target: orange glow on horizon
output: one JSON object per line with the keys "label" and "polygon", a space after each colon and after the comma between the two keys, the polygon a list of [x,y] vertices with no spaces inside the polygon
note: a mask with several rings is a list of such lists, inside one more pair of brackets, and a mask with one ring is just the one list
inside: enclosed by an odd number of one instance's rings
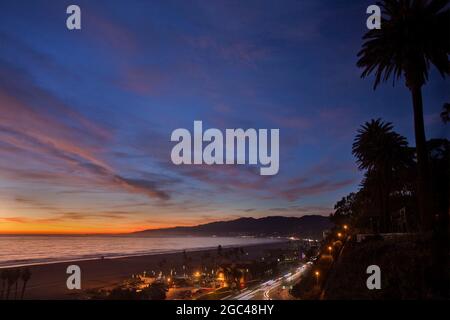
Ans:
{"label": "orange glow on horizon", "polygon": [[110,219],[98,219],[94,216],[75,221],[69,219],[56,221],[52,221],[51,217],[45,216],[38,216],[30,217],[22,215],[18,215],[6,217],[0,213],[0,235],[68,235],[123,234],[155,229],[169,228],[183,226],[194,226],[220,220],[221,221],[232,220],[232,218],[224,216],[219,216],[215,218],[206,219],[202,218],[187,218],[173,217],[170,219],[160,219],[163,221],[140,221],[133,217],[127,219],[115,221]]}
{"label": "orange glow on horizon", "polygon": [[189,224],[185,223],[166,223],[147,225],[142,225],[136,226],[136,223],[113,226],[91,226],[79,225],[57,224],[52,225],[35,223],[29,223],[10,221],[3,221],[0,216],[0,235],[66,235],[111,234],[124,234],[155,229],[170,228],[180,226],[191,226],[198,225],[194,223]]}

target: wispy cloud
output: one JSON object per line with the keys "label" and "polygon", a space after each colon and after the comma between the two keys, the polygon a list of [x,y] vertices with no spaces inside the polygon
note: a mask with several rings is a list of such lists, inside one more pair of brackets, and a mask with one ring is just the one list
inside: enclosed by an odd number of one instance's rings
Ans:
{"label": "wispy cloud", "polygon": [[325,180],[317,182],[309,183],[299,183],[297,186],[284,189],[279,191],[278,194],[281,197],[290,201],[294,201],[305,197],[314,195],[323,194],[341,189],[348,186],[355,184],[355,179],[345,179],[336,181]]}
{"label": "wispy cloud", "polygon": [[[119,173],[102,157],[105,142],[111,139],[112,134],[75,112],[71,108],[56,97],[33,84],[23,73],[21,78],[11,74],[11,70],[0,64],[0,72],[6,77],[15,77],[13,84],[22,86],[7,92],[2,88],[7,87],[3,83],[0,87],[0,112],[3,116],[0,120],[0,141],[4,146],[3,152],[14,150],[30,156],[33,161],[39,160],[43,163],[53,163],[50,173],[44,171],[45,165],[36,169],[29,168],[29,177],[33,179],[43,179],[56,177],[58,179],[63,175],[70,177],[84,175],[88,175],[87,180],[91,183],[95,181],[98,187],[104,188],[113,187],[120,188],[128,192],[145,194],[152,198],[164,200],[169,199],[169,194],[159,188],[158,181],[123,176]],[[32,100],[22,96],[11,96],[12,93],[19,91],[23,87],[27,87],[29,92],[33,93]],[[17,152],[8,152],[8,159],[13,159],[17,156]],[[2,166],[12,166],[14,171],[15,163],[8,161]],[[21,175],[26,176],[25,170],[21,169]],[[55,172],[56,167],[63,171]],[[16,74],[20,74],[20,70],[16,70]],[[41,109],[41,105],[47,106]]]}

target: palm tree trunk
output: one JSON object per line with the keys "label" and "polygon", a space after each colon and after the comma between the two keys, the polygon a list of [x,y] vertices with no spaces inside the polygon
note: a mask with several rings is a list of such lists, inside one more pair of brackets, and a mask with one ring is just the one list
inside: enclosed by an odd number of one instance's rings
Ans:
{"label": "palm tree trunk", "polygon": [[387,165],[383,170],[384,172],[383,177],[384,191],[383,195],[384,203],[385,225],[386,231],[387,233],[392,232],[392,228],[391,217],[389,202],[390,192],[391,187],[390,186],[390,169],[391,171],[390,165]]}
{"label": "palm tree trunk", "polygon": [[382,169],[377,173],[378,177],[378,196],[379,200],[380,220],[379,232],[382,233],[388,233],[387,227],[388,221],[387,222],[386,202],[386,196],[385,198],[386,190],[385,191],[386,186],[385,181],[383,173],[384,169]]}
{"label": "palm tree trunk", "polygon": [[449,277],[448,266],[449,261],[448,254],[448,213],[443,214],[436,211],[431,202],[432,186],[430,177],[428,151],[426,146],[426,142],[423,117],[423,108],[421,88],[416,86],[412,90],[414,113],[415,132],[418,166],[418,180],[419,206],[422,222],[422,231],[432,231],[431,245],[432,265],[432,289],[436,297],[448,298],[449,294],[448,286],[450,281]]}
{"label": "palm tree trunk", "polygon": [[26,287],[27,283],[27,281],[24,281],[23,284],[21,295],[21,299],[23,300]]}
{"label": "palm tree trunk", "polygon": [[428,153],[426,145],[426,142],[423,113],[423,105],[421,88],[420,86],[416,86],[411,89],[413,104],[415,137],[417,154],[418,170],[418,189],[419,211],[422,225],[421,228],[422,231],[430,231],[432,227],[432,214],[430,206],[430,187]]}

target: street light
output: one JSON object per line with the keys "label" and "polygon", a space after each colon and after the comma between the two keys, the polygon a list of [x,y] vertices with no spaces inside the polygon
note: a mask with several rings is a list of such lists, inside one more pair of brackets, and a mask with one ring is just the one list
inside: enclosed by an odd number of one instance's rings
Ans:
{"label": "street light", "polygon": [[345,225],[343,226],[344,230],[347,230],[349,228],[347,227],[349,226]]}
{"label": "street light", "polygon": [[330,254],[331,256],[332,249],[331,245],[330,247],[329,245],[328,248]]}
{"label": "street light", "polygon": [[337,233],[338,238],[341,238],[342,237],[342,233],[338,232],[340,233]]}
{"label": "street light", "polygon": [[315,271],[316,281],[317,287],[319,284],[319,280],[320,272],[319,271]]}

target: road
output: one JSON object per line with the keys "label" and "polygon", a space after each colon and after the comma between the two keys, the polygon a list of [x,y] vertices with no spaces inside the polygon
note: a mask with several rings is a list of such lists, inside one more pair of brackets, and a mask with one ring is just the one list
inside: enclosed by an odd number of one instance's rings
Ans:
{"label": "road", "polygon": [[229,296],[224,299],[231,300],[288,300],[292,299],[289,293],[289,287],[294,284],[307,269],[311,267],[311,264],[308,263],[296,269],[294,272],[288,273],[278,278],[271,280],[265,282],[251,289],[247,289],[237,295],[233,296]]}

